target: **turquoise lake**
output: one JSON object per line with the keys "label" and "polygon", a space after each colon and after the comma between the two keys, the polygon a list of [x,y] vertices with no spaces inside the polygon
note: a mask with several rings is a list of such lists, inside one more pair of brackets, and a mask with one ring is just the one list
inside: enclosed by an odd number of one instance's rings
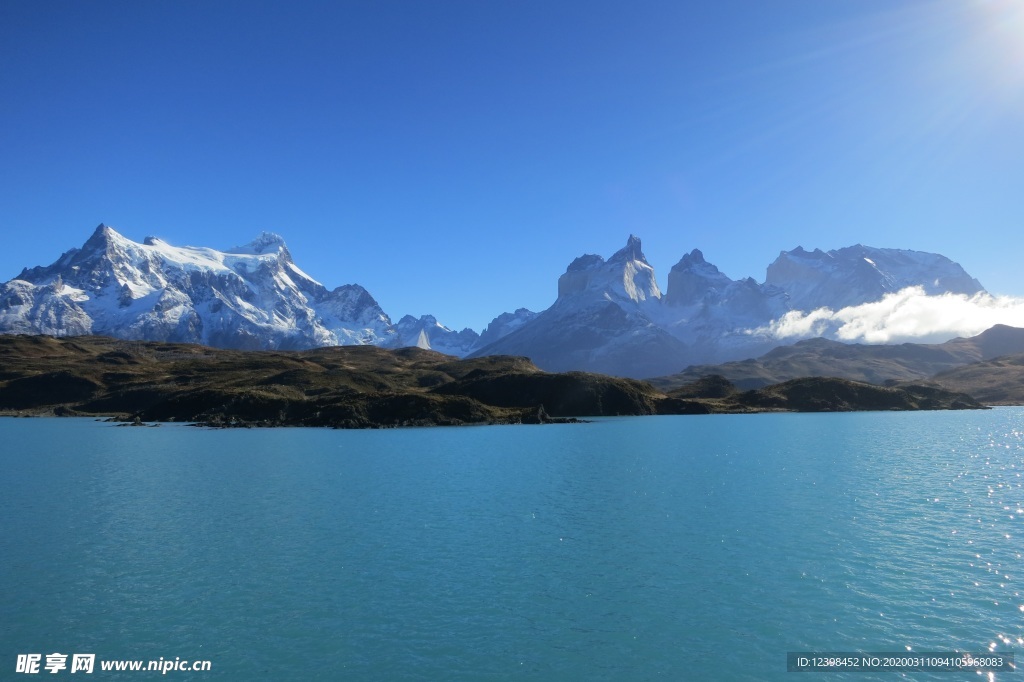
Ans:
{"label": "turquoise lake", "polygon": [[975,674],[861,673],[834,675],[786,673],[786,651],[1016,651],[1024,642],[1024,408],[1002,408],[981,412],[727,415],[604,419],[589,424],[347,431],[312,429],[209,430],[180,425],[133,429],[82,419],[0,419],[0,679],[34,679],[14,672],[18,654],[93,653],[99,659],[209,659],[209,672],[96,673],[84,679],[269,680],[582,680],[983,679]]}

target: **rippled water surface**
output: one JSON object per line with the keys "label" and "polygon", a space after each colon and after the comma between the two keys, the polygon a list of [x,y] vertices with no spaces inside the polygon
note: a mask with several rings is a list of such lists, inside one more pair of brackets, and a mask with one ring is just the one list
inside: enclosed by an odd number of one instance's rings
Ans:
{"label": "rippled water surface", "polygon": [[[209,673],[169,672],[166,679],[485,680],[784,679],[789,650],[892,651],[1024,649],[1024,409],[1004,408],[984,412],[886,413],[623,418],[578,425],[343,431],[309,429],[205,430],[184,426],[121,428],[88,420],[0,419],[0,678],[12,678],[18,653],[89,652],[101,659],[204,659],[213,662]],[[896,679],[901,675],[860,673],[849,680]],[[913,674],[913,679],[968,679],[964,676]]]}

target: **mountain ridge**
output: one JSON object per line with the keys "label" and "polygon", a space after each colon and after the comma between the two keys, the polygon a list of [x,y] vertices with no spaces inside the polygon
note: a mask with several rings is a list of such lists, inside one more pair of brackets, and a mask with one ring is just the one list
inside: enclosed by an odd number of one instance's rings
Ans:
{"label": "mountain ridge", "polygon": [[985,289],[952,260],[938,254],[858,245],[828,252],[802,250],[785,251],[770,265],[765,283],[749,278],[732,280],[707,260],[698,248],[684,255],[669,272],[667,291],[661,292],[638,237],[631,234],[625,246],[607,260],[591,253],[574,259],[559,279],[556,303],[511,334],[476,349],[468,357],[496,354],[527,355],[542,368],[554,371],[585,369],[634,378],[667,375],[693,364],[726,361],[756,356],[784,343],[769,333],[770,324],[790,312],[812,310],[806,306],[839,308],[871,302],[903,288],[919,286],[930,294],[949,293],[977,294]]}
{"label": "mountain ridge", "polygon": [[106,334],[122,338],[197,343],[237,349],[297,349],[336,345],[417,346],[465,357],[527,355],[548,371],[583,370],[636,378],[671,374],[691,365],[754,357],[783,344],[770,325],[804,306],[826,304],[833,307],[868,302],[908,285],[929,293],[977,293],[985,290],[955,262],[938,254],[858,245],[832,251],[784,250],[770,266],[764,284],[749,277],[733,281],[707,260],[698,248],[684,254],[668,274],[668,288],[663,292],[635,234],[608,259],[590,253],[573,259],[558,280],[555,303],[538,313],[524,309],[496,316],[483,332],[450,329],[431,315],[405,316],[394,322],[366,289],[355,283],[329,289],[297,267],[281,235],[263,231],[252,242],[222,251],[206,247],[174,246],[154,236],[136,243],[101,223],[81,247],[68,250],[50,265],[23,269],[18,277],[0,285],[0,332],[57,335]]}
{"label": "mountain ridge", "polygon": [[[107,334],[125,339],[199,343],[235,349],[295,349],[337,345],[419,346],[438,349],[461,356],[477,343],[478,335],[473,330],[454,331],[437,322],[433,316],[404,317],[395,324],[368,291],[356,283],[329,289],[297,267],[281,235],[263,231],[252,242],[221,251],[206,247],[174,246],[157,237],[148,237],[141,243],[128,239],[102,222],[81,247],[69,249],[50,265],[23,269],[19,276],[0,286],[0,332],[55,335]],[[498,338],[505,328],[499,320],[490,336]]]}

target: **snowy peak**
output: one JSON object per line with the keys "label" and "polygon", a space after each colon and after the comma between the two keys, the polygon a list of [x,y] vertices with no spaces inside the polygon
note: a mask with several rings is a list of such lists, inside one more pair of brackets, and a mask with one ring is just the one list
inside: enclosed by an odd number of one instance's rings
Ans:
{"label": "snowy peak", "polygon": [[539,314],[524,308],[520,308],[512,312],[505,312],[496,317],[491,321],[480,335],[479,348],[483,347],[497,341],[520,328],[534,319]]}
{"label": "snowy peak", "polygon": [[627,263],[633,261],[637,261],[644,264],[648,264],[646,259],[642,251],[642,246],[640,238],[632,234],[630,234],[624,247],[618,251],[609,259],[608,263]]}
{"label": "snowy peak", "polygon": [[573,260],[567,268],[568,272],[589,270],[597,268],[605,263],[604,258],[599,255],[591,254],[586,254]]}
{"label": "snowy peak", "polygon": [[113,255],[135,243],[128,239],[106,224],[100,223],[89,238],[83,245],[81,249],[72,249],[72,251],[94,254],[104,254]]}
{"label": "snowy peak", "polygon": [[[544,369],[554,371],[578,369],[630,376],[651,376],[662,373],[665,368],[680,366],[677,360],[686,347],[653,319],[661,304],[661,293],[656,281],[654,271],[643,254],[639,238],[631,234],[625,246],[607,260],[597,255],[590,254],[574,259],[558,282],[558,299],[549,309],[536,315],[526,310],[498,317],[485,331],[484,343],[471,356],[502,354],[526,355]],[[493,341],[492,330],[504,332]]]}
{"label": "snowy peak", "polygon": [[200,343],[231,348],[294,348],[388,341],[394,335],[390,320],[362,287],[339,288],[331,292],[295,266],[280,236],[265,233],[243,248],[224,252],[202,247],[174,246],[153,236],[140,243],[130,240],[102,223],[80,249],[71,249],[50,266],[29,269],[0,289],[0,331],[55,334],[90,332],[124,338]]}
{"label": "snowy peak", "polygon": [[665,303],[672,306],[682,306],[696,304],[712,299],[716,299],[733,281],[712,264],[707,262],[700,250],[695,249],[683,256],[671,270],[668,277],[668,286],[665,298]]}
{"label": "snowy peak", "polygon": [[640,239],[631,234],[624,248],[620,249],[607,262],[600,256],[589,254],[575,259],[558,281],[558,300],[569,299],[581,296],[588,298],[600,298],[637,304],[662,298],[653,269],[647,262],[642,252]]}
{"label": "snowy peak", "polygon": [[474,330],[453,331],[428,315],[418,319],[408,316],[395,326],[366,289],[354,283],[329,290],[296,266],[281,236],[265,231],[250,243],[223,251],[204,247],[176,246],[152,235],[139,244],[101,223],[80,249],[70,249],[51,265],[25,269],[18,278],[0,286],[0,333],[7,332],[61,335],[95,333],[130,339],[191,342],[230,348],[261,349],[286,349],[336,345],[371,344],[389,347],[416,345],[463,357],[478,343],[479,337]]}
{"label": "snowy peak", "polygon": [[423,315],[419,319],[407,314],[395,326],[396,334],[391,347],[417,347],[463,357],[476,347],[480,337],[476,332],[468,328],[457,332],[439,323],[433,315]]}
{"label": "snowy peak", "polygon": [[809,252],[800,247],[788,252],[784,250],[767,269],[766,284],[777,286],[788,293],[792,309],[807,310],[828,307],[834,310],[844,307],[878,300],[884,295],[912,286],[921,286],[927,294],[956,293],[971,295],[984,291],[981,284],[965,272],[960,265],[939,254],[908,250],[877,248],[859,245],[824,252],[818,249]]}
{"label": "snowy peak", "polygon": [[147,269],[136,267],[140,259],[138,251],[142,246],[122,236],[112,228],[101,223],[81,248],[73,248],[66,252],[55,262],[48,266],[39,266],[23,270],[18,279],[38,285],[46,285],[58,278],[74,287],[97,290],[110,287],[119,287],[127,282],[143,283],[149,273]]}
{"label": "snowy peak", "polygon": [[125,239],[112,228],[101,222],[97,227],[93,233],[83,246],[83,250],[95,250],[107,248],[112,242]]}
{"label": "snowy peak", "polygon": [[237,254],[252,254],[256,255],[270,253],[276,253],[282,250],[287,250],[284,239],[278,234],[271,232],[263,231],[252,241],[247,244],[230,249],[226,252]]}

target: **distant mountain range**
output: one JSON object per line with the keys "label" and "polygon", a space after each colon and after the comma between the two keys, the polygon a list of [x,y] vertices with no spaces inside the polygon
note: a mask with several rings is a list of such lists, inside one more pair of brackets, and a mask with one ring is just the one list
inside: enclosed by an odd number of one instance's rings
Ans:
{"label": "distant mountain range", "polygon": [[929,294],[953,293],[971,295],[984,292],[983,286],[958,264],[941,255],[907,250],[873,248],[860,245],[827,252],[798,249],[783,253],[768,267],[766,283],[760,284],[751,278],[732,280],[707,261],[698,249],[686,254],[669,272],[667,290],[663,295],[637,237],[631,235],[625,247],[606,260],[594,254],[574,259],[558,282],[558,298],[554,304],[515,331],[473,352],[471,356],[494,354],[526,355],[546,370],[584,369],[622,376],[649,377],[678,371],[687,365],[756,356],[783,343],[771,335],[755,332],[792,310],[836,309],[879,300],[883,295],[917,285]]}
{"label": "distant mountain range", "polygon": [[329,290],[297,267],[280,236],[265,233],[249,244],[223,251],[199,247],[177,247],[152,237],[139,244],[101,224],[82,247],[69,250],[50,266],[30,268],[0,287],[0,333],[64,335],[101,334],[126,339],[198,343],[230,349],[299,349],[336,345],[416,346],[466,358],[500,354],[529,356],[542,370],[585,370],[630,377],[667,375],[693,364],[724,361],[759,355],[783,343],[768,334],[755,332],[789,311],[844,307],[878,300],[886,294],[915,285],[930,294],[952,293],[974,295],[985,289],[955,262],[937,254],[858,245],[833,251],[784,250],[768,268],[766,282],[729,279],[695,249],[682,257],[669,273],[667,290],[663,293],[635,235],[608,260],[593,254],[576,258],[559,279],[556,303],[540,314],[524,309],[498,315],[483,332],[451,330],[429,315],[391,320],[365,288],[354,283]]}

